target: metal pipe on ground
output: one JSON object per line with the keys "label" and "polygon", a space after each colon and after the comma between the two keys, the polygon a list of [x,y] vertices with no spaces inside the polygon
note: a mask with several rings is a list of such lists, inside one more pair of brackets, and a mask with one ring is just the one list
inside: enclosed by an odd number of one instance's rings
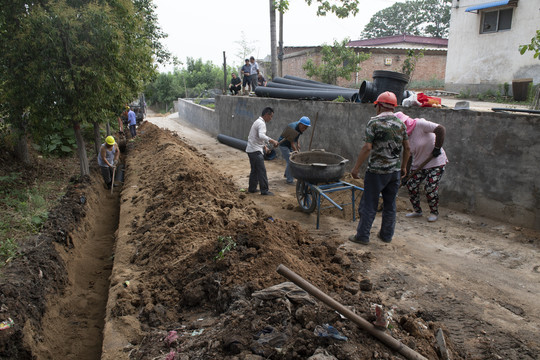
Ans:
{"label": "metal pipe on ground", "polygon": [[391,349],[411,360],[428,360],[426,358],[384,332],[380,330],[363,318],[357,315],[304,279],[282,264],[280,264],[277,269],[278,273],[288,279],[307,292],[358,325],[361,328],[379,340]]}

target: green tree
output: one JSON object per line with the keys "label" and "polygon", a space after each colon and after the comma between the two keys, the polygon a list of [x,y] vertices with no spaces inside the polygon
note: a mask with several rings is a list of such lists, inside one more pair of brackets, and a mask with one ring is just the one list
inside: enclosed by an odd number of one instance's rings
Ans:
{"label": "green tree", "polygon": [[80,130],[83,123],[101,122],[115,114],[121,104],[131,101],[141,90],[145,81],[149,81],[155,74],[153,57],[163,62],[168,56],[157,40],[163,36],[158,30],[151,0],[113,0],[96,2],[78,1],[42,1],[37,3],[18,1],[8,7],[3,6],[0,11],[0,32],[3,36],[0,48],[0,79],[4,89],[10,90],[1,96],[10,122],[17,128],[23,129],[22,114],[29,113],[26,130],[39,131],[42,121],[54,122],[60,125],[43,128],[58,128],[73,127],[81,168],[81,175],[90,174],[84,140]]}
{"label": "green tree", "polygon": [[540,30],[536,30],[536,35],[531,38],[531,42],[528,44],[519,46],[519,50],[521,54],[522,55],[523,55],[528,51],[532,51],[533,53],[533,57],[536,58],[540,59]]}
{"label": "green tree", "polygon": [[[305,0],[308,5],[312,5],[314,2],[318,4],[317,11],[317,16],[325,16],[329,12],[333,13],[339,18],[345,18],[351,15],[356,15],[359,11],[358,6],[359,0]],[[274,78],[277,74],[277,59],[276,20],[275,10],[279,11],[281,14],[281,19],[283,19],[283,14],[288,10],[289,0],[270,0],[270,23],[271,45],[271,77]],[[279,27],[283,26],[282,21]]]}
{"label": "green tree", "polygon": [[404,2],[398,2],[391,6],[376,13],[365,27],[362,33],[362,38],[374,38],[405,34],[443,38],[448,36],[448,32],[450,19],[451,0],[413,0]]}
{"label": "green tree", "polygon": [[241,34],[241,38],[240,40],[235,42],[238,46],[238,50],[236,54],[237,59],[238,58],[241,65],[244,65],[244,60],[250,56],[254,52],[255,48],[250,41],[247,40],[244,31],[242,31]]}
{"label": "green tree", "polygon": [[352,48],[346,47],[350,39],[344,39],[342,42],[334,41],[333,46],[323,44],[321,51],[322,58],[320,64],[315,64],[311,58],[307,60],[303,67],[309,77],[316,77],[329,84],[336,84],[339,77],[344,78],[350,81],[352,73],[356,73],[360,68],[359,64],[369,58],[371,54],[359,53],[357,54]]}

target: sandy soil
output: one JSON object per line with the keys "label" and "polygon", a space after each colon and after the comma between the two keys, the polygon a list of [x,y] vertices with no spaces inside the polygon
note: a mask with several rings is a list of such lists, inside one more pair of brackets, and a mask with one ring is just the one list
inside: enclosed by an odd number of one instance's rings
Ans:
{"label": "sandy soil", "polygon": [[[373,227],[371,243],[366,247],[345,241],[355,228],[351,211],[322,210],[320,230],[315,229],[316,213],[306,214],[298,210],[294,187],[286,185],[283,176],[284,165],[281,160],[266,162],[271,189],[276,195],[270,198],[254,194],[246,194],[247,198],[274,219],[282,219],[298,223],[300,229],[316,239],[327,238],[340,244],[339,251],[369,260],[369,268],[361,269],[353,276],[371,280],[373,291],[387,307],[395,307],[397,314],[413,314],[427,322],[432,321],[442,324],[456,350],[453,356],[470,359],[536,359],[540,351],[538,336],[540,323],[540,308],[537,303],[540,290],[540,258],[538,252],[540,234],[530,230],[443,208],[438,222],[428,223],[425,218],[408,219],[404,216],[409,205],[404,192],[398,199],[398,215],[395,238],[390,245],[377,241],[375,235],[381,222],[378,215]],[[165,118],[148,118],[150,122],[177,133],[180,139],[205,155],[212,169],[226,176],[237,190],[246,188],[249,164],[245,153],[218,143],[216,139],[199,130],[193,128],[173,115]],[[314,275],[312,280],[308,275],[307,281],[321,282]]]}

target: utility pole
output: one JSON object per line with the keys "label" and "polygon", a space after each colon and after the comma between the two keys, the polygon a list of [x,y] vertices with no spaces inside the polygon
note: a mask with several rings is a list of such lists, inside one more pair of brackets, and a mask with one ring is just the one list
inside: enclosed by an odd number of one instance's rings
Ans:
{"label": "utility pole", "polygon": [[278,66],[278,76],[281,77],[283,76],[283,70],[282,68],[284,55],[283,50],[283,12],[280,11],[279,16],[279,51],[278,56],[277,56],[279,61]]}
{"label": "utility pole", "polygon": [[227,84],[227,75],[226,58],[226,54],[224,50],[223,53],[223,63],[224,77],[224,81],[223,94],[226,94]]}

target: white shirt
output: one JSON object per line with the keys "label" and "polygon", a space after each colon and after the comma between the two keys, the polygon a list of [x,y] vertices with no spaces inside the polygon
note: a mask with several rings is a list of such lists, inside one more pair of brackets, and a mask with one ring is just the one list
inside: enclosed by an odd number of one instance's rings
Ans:
{"label": "white shirt", "polygon": [[259,68],[258,63],[256,62],[252,63],[250,63],[251,66],[250,71],[250,75],[258,74]]}
{"label": "white shirt", "polygon": [[264,154],[264,146],[270,139],[266,134],[266,123],[262,117],[259,117],[252,125],[248,136],[248,140],[246,150],[247,153],[255,152],[258,151]]}

